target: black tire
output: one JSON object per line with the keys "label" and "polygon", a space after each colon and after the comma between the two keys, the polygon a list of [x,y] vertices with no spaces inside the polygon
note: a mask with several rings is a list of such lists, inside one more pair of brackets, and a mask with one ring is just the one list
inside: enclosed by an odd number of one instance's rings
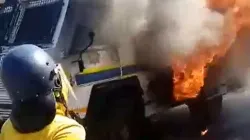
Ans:
{"label": "black tire", "polygon": [[201,100],[194,103],[188,105],[189,107],[190,114],[190,118],[197,129],[201,130],[205,130],[207,126],[217,122],[220,116],[222,108],[222,101],[223,99],[221,95],[210,100]]}

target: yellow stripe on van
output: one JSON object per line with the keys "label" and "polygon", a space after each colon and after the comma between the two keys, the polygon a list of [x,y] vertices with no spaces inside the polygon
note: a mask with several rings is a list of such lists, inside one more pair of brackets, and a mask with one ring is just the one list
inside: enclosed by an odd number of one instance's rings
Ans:
{"label": "yellow stripe on van", "polygon": [[104,66],[100,67],[97,67],[87,68],[83,70],[84,71],[79,74],[84,74],[84,75],[88,74],[97,73],[99,72],[111,70],[120,67],[118,66]]}
{"label": "yellow stripe on van", "polygon": [[128,74],[130,75],[125,75],[120,78],[123,79],[124,79],[138,75],[136,74]]}
{"label": "yellow stripe on van", "polygon": [[76,113],[86,113],[87,112],[87,108],[85,107],[77,109],[70,109],[70,111],[72,111]]}
{"label": "yellow stripe on van", "polygon": [[[84,74],[82,75],[97,73],[105,71],[107,71],[119,68],[121,66],[117,65],[110,65],[108,66],[94,67],[84,69],[83,72],[78,73],[80,74]],[[123,67],[133,66],[135,64],[131,64],[129,65],[124,65]]]}
{"label": "yellow stripe on van", "polygon": [[120,69],[120,66],[109,66],[101,67],[87,68],[84,72],[76,74],[75,77],[75,78],[77,85],[82,85],[84,84],[93,82],[98,81],[110,79],[119,77],[124,76],[121,78],[128,76],[132,74],[136,74],[136,73],[141,70],[135,66],[137,65],[128,65],[126,66],[122,66],[122,69]]}

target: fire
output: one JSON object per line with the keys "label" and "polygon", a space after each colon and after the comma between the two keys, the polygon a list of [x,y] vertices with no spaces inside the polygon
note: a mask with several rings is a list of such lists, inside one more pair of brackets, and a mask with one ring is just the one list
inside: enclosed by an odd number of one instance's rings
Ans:
{"label": "fire", "polygon": [[208,47],[199,47],[203,45],[201,41],[197,46],[193,54],[185,58],[178,57],[174,57],[172,67],[174,71],[174,95],[176,100],[178,101],[189,98],[195,98],[199,93],[201,89],[204,85],[204,80],[206,76],[207,72],[206,66],[211,63],[213,63],[216,57],[220,57],[224,56],[228,49],[236,38],[237,33],[244,27],[250,28],[250,0],[207,0],[207,4],[210,9],[215,9],[219,10],[221,9],[225,10],[224,26],[224,30],[222,38],[220,43],[218,46]]}
{"label": "fire", "polygon": [[203,136],[207,134],[208,133],[208,129],[204,129],[206,130],[201,131],[201,136]]}

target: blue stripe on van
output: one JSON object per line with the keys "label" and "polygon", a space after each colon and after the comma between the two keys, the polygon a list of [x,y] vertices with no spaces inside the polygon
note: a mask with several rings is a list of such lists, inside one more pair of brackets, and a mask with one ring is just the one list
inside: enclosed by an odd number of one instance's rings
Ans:
{"label": "blue stripe on van", "polygon": [[[111,70],[109,70],[96,73],[88,74],[77,74],[75,77],[77,85],[80,85],[92,82],[104,80],[117,77],[121,75],[120,69],[119,67]],[[134,64],[133,66],[129,66],[123,67],[123,74],[124,76],[127,75],[135,73],[139,70],[138,69]]]}

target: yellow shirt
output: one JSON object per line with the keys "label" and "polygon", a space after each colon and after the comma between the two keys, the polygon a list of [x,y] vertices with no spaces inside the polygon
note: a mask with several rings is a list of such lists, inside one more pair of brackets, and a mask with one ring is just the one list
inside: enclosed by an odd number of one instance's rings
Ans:
{"label": "yellow shirt", "polygon": [[0,136],[0,140],[85,140],[86,133],[84,128],[78,123],[74,120],[60,115],[56,115],[56,116],[51,124],[50,124],[42,130],[39,131],[34,133],[24,134],[18,132],[14,129],[10,120],[8,119],[3,126],[1,132]]}

